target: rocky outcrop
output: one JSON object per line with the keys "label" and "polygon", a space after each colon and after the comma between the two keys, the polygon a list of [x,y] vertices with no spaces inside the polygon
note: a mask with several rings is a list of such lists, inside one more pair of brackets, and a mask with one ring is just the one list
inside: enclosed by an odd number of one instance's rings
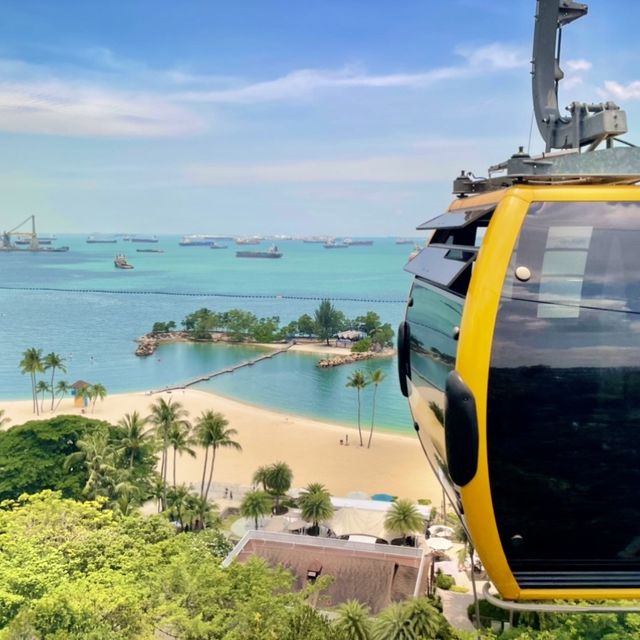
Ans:
{"label": "rocky outcrop", "polygon": [[165,342],[172,342],[186,340],[190,337],[187,332],[179,331],[174,332],[148,333],[138,338],[136,341],[138,345],[135,351],[136,356],[144,357],[152,355],[156,350],[159,344]]}
{"label": "rocky outcrop", "polygon": [[323,359],[318,362],[316,366],[320,368],[325,368],[338,366],[346,364],[350,364],[359,361],[373,358],[376,354],[369,352],[362,353],[350,353]]}

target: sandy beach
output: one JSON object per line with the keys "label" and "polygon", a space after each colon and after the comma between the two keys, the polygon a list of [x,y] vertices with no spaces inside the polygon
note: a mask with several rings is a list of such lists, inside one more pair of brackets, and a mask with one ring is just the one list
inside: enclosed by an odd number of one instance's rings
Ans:
{"label": "sandy beach", "polygon": [[[417,438],[374,431],[371,449],[366,449],[367,429],[363,426],[364,447],[360,447],[357,429],[264,409],[202,391],[187,389],[163,394],[133,393],[110,395],[96,405],[95,411],[87,410],[86,416],[115,423],[125,414],[137,411],[146,416],[151,403],[161,396],[179,401],[189,411],[191,420],[195,420],[202,411],[211,409],[223,413],[237,433],[236,439],[244,449],[241,453],[229,450],[221,450],[216,461],[213,482],[239,486],[250,486],[253,473],[260,466],[279,461],[286,461],[293,470],[293,487],[301,488],[310,482],[322,482],[333,495],[343,496],[352,491],[362,491],[372,494],[382,492],[410,499],[429,498],[438,505],[441,495],[441,489],[422,452]],[[198,484],[202,473],[202,455],[199,451],[197,458],[183,457],[177,465],[177,482]],[[1,402],[0,406],[11,420],[7,426],[18,425],[34,418],[31,400]],[[74,407],[72,398],[64,398],[56,414],[80,415],[81,410]],[[42,419],[55,415],[46,410],[46,401]],[[339,444],[348,438],[349,445]]]}

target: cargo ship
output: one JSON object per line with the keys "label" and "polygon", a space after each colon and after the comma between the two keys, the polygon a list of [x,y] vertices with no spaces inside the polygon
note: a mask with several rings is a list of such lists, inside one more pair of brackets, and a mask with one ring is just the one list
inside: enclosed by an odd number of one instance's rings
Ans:
{"label": "cargo ship", "polygon": [[356,240],[348,238],[350,239],[344,239],[344,244],[348,245],[349,246],[369,246],[373,245],[373,240]]}
{"label": "cargo ship", "polygon": [[132,236],[130,239],[131,242],[140,243],[158,243],[159,241],[158,237],[156,236]]}
{"label": "cargo ship", "polygon": [[86,243],[93,244],[112,244],[117,243],[117,239],[109,236],[90,235],[86,240]]}
{"label": "cargo ship", "polygon": [[236,257],[241,258],[269,258],[273,259],[277,258],[281,258],[283,254],[279,250],[275,244],[266,251],[236,251]]}

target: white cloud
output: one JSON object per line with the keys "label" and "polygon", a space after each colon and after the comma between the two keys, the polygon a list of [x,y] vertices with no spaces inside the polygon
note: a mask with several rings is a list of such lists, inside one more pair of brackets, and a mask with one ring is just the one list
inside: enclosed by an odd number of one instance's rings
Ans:
{"label": "white cloud", "polygon": [[195,133],[205,128],[205,123],[196,115],[153,94],[131,94],[73,83],[58,81],[57,82],[22,84],[0,84],[0,129],[6,131],[69,136],[124,137],[168,137]]}
{"label": "white cloud", "polygon": [[592,68],[592,64],[590,61],[583,59],[578,59],[574,60],[568,60],[562,64],[569,70],[572,71],[587,71]]}
{"label": "white cloud", "polygon": [[319,90],[342,88],[423,88],[441,81],[467,77],[481,73],[491,73],[496,71],[520,68],[527,65],[527,58],[521,49],[498,43],[472,49],[460,49],[455,52],[465,60],[463,64],[441,67],[414,73],[370,74],[358,67],[348,66],[338,70],[316,69],[306,69],[296,70],[278,78],[234,87],[208,91],[195,91],[182,93],[174,96],[177,100],[200,102],[237,104],[247,104],[306,99]]}
{"label": "white cloud", "polygon": [[615,98],[622,101],[627,100],[640,100],[640,81],[633,81],[625,85],[614,81],[605,81],[603,94],[601,95]]}
{"label": "white cloud", "polygon": [[469,67],[476,69],[482,69],[488,71],[515,69],[525,67],[529,64],[529,58],[522,48],[500,43],[493,43],[488,45],[482,46],[474,49],[464,48],[459,48],[456,52],[467,60]]}

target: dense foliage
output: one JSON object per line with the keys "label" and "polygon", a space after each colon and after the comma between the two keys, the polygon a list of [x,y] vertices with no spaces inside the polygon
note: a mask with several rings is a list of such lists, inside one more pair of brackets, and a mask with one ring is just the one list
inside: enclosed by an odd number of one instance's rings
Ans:
{"label": "dense foliage", "polygon": [[[333,623],[311,606],[328,581],[324,577],[300,592],[293,591],[294,577],[283,568],[271,568],[257,558],[223,568],[220,561],[230,547],[217,530],[177,534],[174,527],[161,517],[124,516],[106,508],[102,499],[82,503],[61,498],[60,494],[48,491],[0,504],[0,570],[3,580],[0,589],[0,640],[151,640],[158,637],[175,637],[184,640],[344,640],[351,638],[390,640],[397,638],[444,639],[457,637],[440,614],[426,599],[415,599],[401,605],[393,605],[377,619],[363,621],[354,604],[339,609],[337,618]],[[394,624],[400,620],[404,635],[395,636]],[[365,629],[365,636],[352,634],[358,627]]]}
{"label": "dense foliage", "polygon": [[35,493],[44,489],[57,489],[66,497],[80,498],[88,477],[87,469],[78,467],[72,471],[63,468],[65,460],[69,455],[78,451],[77,441],[90,431],[104,425],[104,423],[79,416],[61,416],[47,420],[30,421],[25,424],[13,427],[0,433],[0,500],[15,498],[24,493]]}
{"label": "dense foliage", "polygon": [[[194,340],[211,340],[213,333],[224,333],[232,342],[240,342],[248,340],[265,343],[288,340],[298,337],[314,337],[327,341],[340,331],[353,329],[361,331],[367,335],[366,347],[381,348],[392,344],[394,333],[389,323],[382,324],[379,315],[372,310],[354,319],[347,319],[343,312],[335,308],[330,300],[322,300],[313,317],[305,313],[297,319],[284,326],[280,326],[280,318],[276,316],[260,318],[248,311],[237,309],[219,312],[206,308],[199,309],[189,314],[183,319],[181,324]],[[154,322],[151,333],[160,333],[174,330],[176,325],[175,321],[163,322]]]}

